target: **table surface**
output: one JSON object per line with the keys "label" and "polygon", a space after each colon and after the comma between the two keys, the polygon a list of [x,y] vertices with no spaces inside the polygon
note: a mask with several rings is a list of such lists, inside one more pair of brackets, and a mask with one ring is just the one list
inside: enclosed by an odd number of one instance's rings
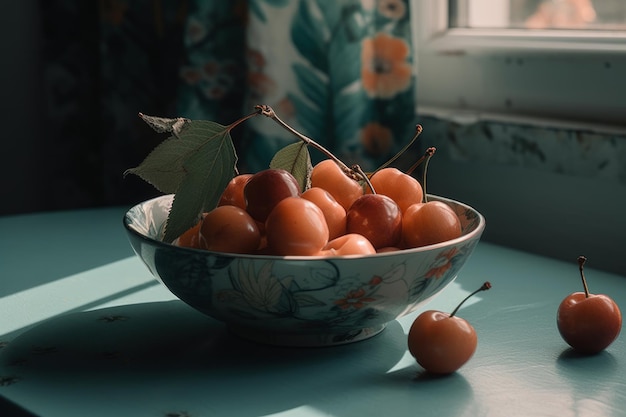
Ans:
{"label": "table surface", "polygon": [[[0,397],[37,416],[131,416],[135,417],[272,416],[617,416],[626,415],[626,337],[618,338],[606,351],[594,356],[578,356],[561,340],[556,325],[556,310],[561,300],[581,287],[575,253],[570,264],[481,242],[453,284],[421,310],[390,323],[380,335],[357,343],[327,348],[280,348],[256,344],[234,336],[220,323],[198,313],[179,301],[151,275],[131,249],[122,226],[123,208],[101,209],[0,217]],[[457,372],[445,377],[430,377],[409,355],[406,346],[407,331],[415,316],[426,308],[450,311],[464,296],[488,280],[494,285],[490,291],[479,293],[457,313],[474,325],[480,342],[473,358]],[[625,277],[606,273],[589,259],[586,273],[591,292],[610,294],[619,305],[626,305]]]}

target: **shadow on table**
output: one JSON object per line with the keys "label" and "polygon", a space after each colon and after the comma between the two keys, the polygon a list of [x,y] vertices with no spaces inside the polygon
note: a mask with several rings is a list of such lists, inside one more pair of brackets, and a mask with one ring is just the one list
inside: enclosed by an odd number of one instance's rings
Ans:
{"label": "shadow on table", "polygon": [[428,391],[446,389],[451,384],[471,396],[471,390],[462,376],[458,375],[447,381],[434,381],[430,384],[419,374],[417,365],[389,372],[406,355],[406,336],[398,322],[393,322],[380,334],[368,340],[340,346],[317,348],[284,348],[258,344],[231,334],[223,324],[198,313],[179,301],[170,301],[121,306],[63,315],[46,321],[19,336],[0,351],[0,373],[18,396],[45,388],[53,405],[58,406],[66,401],[76,407],[78,398],[89,406],[123,408],[115,399],[132,397],[135,404],[142,404],[141,409],[155,410],[156,415],[165,415],[173,410],[186,410],[187,415],[218,415],[257,416],[303,407],[308,407],[336,415],[383,415],[395,406],[394,400],[402,401],[395,415],[415,415],[415,409],[406,408],[406,404],[423,402]]}

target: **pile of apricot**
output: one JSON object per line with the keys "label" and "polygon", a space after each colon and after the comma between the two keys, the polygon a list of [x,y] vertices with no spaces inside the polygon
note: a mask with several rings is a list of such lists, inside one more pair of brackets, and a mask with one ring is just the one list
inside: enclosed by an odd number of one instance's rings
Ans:
{"label": "pile of apricot", "polygon": [[429,245],[457,238],[462,234],[459,218],[447,204],[437,201],[425,201],[422,186],[416,178],[395,168],[388,167],[379,170],[369,177],[369,182],[359,181],[346,174],[334,160],[326,159],[315,165],[311,171],[309,188],[303,191],[294,176],[283,169],[268,169],[252,174],[241,174],[234,177],[226,187],[216,208],[204,214],[199,222],[173,242],[177,245],[227,253],[290,256],[324,256],[365,255]]}

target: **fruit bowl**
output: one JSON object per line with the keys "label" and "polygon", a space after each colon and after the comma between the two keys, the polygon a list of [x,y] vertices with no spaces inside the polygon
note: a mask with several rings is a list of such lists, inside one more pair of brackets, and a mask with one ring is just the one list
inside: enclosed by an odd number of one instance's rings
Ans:
{"label": "fruit bowl", "polygon": [[174,195],[165,195],[141,203],[131,208],[125,215],[123,221],[132,247],[154,276],[178,298],[200,312],[225,323],[237,335],[263,343],[286,346],[326,346],[349,343],[369,338],[383,330],[386,324],[420,307],[454,280],[477,244],[485,227],[485,218],[473,208],[457,201],[430,195],[429,200],[438,200],[450,205],[459,217],[463,228],[461,237],[433,245],[366,256],[323,257],[242,255],[222,253],[176,246],[159,241]]}

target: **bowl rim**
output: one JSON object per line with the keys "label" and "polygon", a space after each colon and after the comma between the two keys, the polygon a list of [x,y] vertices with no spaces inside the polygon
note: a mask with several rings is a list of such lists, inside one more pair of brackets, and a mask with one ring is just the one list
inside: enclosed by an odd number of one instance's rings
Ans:
{"label": "bowl rim", "polygon": [[337,255],[333,256],[325,255],[310,256],[298,255],[281,256],[275,255],[239,254],[235,253],[221,252],[179,246],[156,239],[139,232],[136,228],[132,227],[130,216],[131,211],[136,210],[140,207],[154,201],[173,197],[173,194],[166,194],[148,199],[138,203],[129,208],[124,214],[123,219],[123,225],[127,232],[148,243],[154,245],[171,250],[176,250],[192,254],[212,255],[214,256],[251,259],[300,261],[303,260],[313,261],[318,260],[337,260],[348,259],[353,260],[390,257],[402,255],[408,255],[435,250],[445,247],[453,246],[464,241],[470,241],[481,236],[486,226],[486,219],[480,212],[468,204],[449,198],[432,194],[427,194],[427,197],[438,201],[454,203],[468,209],[477,215],[478,219],[478,224],[472,231],[457,238],[429,245],[412,248],[366,255]]}

